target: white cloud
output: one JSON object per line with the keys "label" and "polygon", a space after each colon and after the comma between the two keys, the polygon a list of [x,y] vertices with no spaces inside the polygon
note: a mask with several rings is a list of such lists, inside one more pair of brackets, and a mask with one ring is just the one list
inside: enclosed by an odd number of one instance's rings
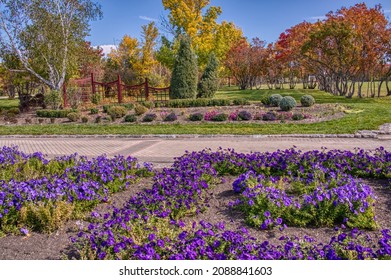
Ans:
{"label": "white cloud", "polygon": [[[109,53],[110,53],[112,49],[116,49],[116,46],[114,45],[100,45],[102,46],[98,46],[103,49],[103,52],[105,56]],[[97,48],[97,46],[95,46],[93,47]]]}
{"label": "white cloud", "polygon": [[314,20],[315,21],[322,20],[326,19],[326,16],[312,16],[314,17],[310,17],[309,20]]}
{"label": "white cloud", "polygon": [[387,9],[383,11],[385,12],[383,13],[391,13],[391,9]]}
{"label": "white cloud", "polygon": [[140,19],[148,21],[155,21],[153,22],[159,21],[157,19],[148,17],[146,16],[139,16]]}

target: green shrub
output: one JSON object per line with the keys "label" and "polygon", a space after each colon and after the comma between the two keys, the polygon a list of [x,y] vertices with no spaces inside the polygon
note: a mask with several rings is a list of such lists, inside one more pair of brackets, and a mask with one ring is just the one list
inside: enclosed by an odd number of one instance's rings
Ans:
{"label": "green shrub", "polygon": [[242,105],[248,105],[251,103],[246,99],[242,98],[240,99],[235,99],[233,100],[233,104],[237,106]]}
{"label": "green shrub", "polygon": [[211,120],[215,122],[222,122],[227,120],[228,119],[228,115],[224,113],[219,113],[221,114],[218,114],[212,117]]}
{"label": "green shrub", "polygon": [[113,106],[109,108],[107,112],[112,118],[114,121],[117,118],[121,118],[125,116],[127,112],[127,109],[125,107],[121,106]]}
{"label": "green shrub", "polygon": [[192,121],[199,121],[203,120],[204,117],[202,113],[193,113],[195,114],[191,114],[189,117],[189,120]]}
{"label": "green shrub", "polygon": [[92,103],[96,105],[98,105],[101,101],[101,95],[97,93],[96,94],[92,94],[90,97],[91,104]]}
{"label": "green shrub", "polygon": [[310,107],[314,105],[315,104],[315,100],[313,96],[309,95],[305,95],[303,96],[302,96],[300,101],[302,106],[305,107]]}
{"label": "green shrub", "polygon": [[302,114],[300,113],[296,113],[292,115],[292,120],[302,120],[306,117]]}
{"label": "green shrub", "polygon": [[44,101],[45,105],[49,107],[54,110],[56,110],[60,108],[62,104],[62,98],[60,92],[56,90],[53,90],[48,93],[48,94],[44,96]]}
{"label": "green shrub", "polygon": [[149,109],[144,106],[139,104],[137,104],[134,106],[135,114],[137,115],[141,115],[147,112],[148,110]]}
{"label": "green shrub", "polygon": [[283,97],[280,102],[280,109],[283,111],[290,111],[294,108],[295,108],[297,104],[294,98],[290,96],[285,96],[287,97]]}
{"label": "green shrub", "polygon": [[75,122],[79,120],[80,118],[80,114],[76,112],[71,112],[73,113],[69,113],[67,116],[67,117],[71,122]]}
{"label": "green shrub", "polygon": [[177,119],[177,115],[173,112],[171,112],[171,113],[167,115],[164,119],[164,121],[169,122],[176,121]]}
{"label": "green shrub", "polygon": [[98,114],[99,113],[99,109],[97,108],[91,108],[90,111],[91,115]]}
{"label": "green shrub", "polygon": [[179,49],[174,64],[170,85],[170,91],[169,93],[170,99],[178,99],[195,98],[197,94],[197,90],[198,70],[197,58],[191,46],[191,39],[187,36],[183,36],[180,41]]}
{"label": "green shrub", "polygon": [[157,115],[153,113],[154,114],[147,114],[143,117],[142,121],[145,122],[150,122],[154,121],[157,117]]}
{"label": "green shrub", "polygon": [[74,205],[68,203],[63,201],[53,202],[49,201],[45,203],[41,202],[37,205],[32,203],[28,204],[20,209],[19,218],[19,223],[35,231],[47,233],[50,233],[58,229],[68,221],[72,216],[74,209]]}
{"label": "green shrub", "polygon": [[108,113],[108,109],[114,105],[103,105],[102,109],[103,107],[103,112],[106,113]]}
{"label": "green shrub", "polygon": [[262,120],[267,121],[273,121],[277,120],[277,114],[275,112],[271,111],[267,112],[267,113],[262,115]]}
{"label": "green shrub", "polygon": [[230,100],[224,99],[212,99],[200,98],[198,99],[178,99],[170,100],[168,101],[166,106],[170,108],[182,108],[197,107],[201,107],[222,106],[230,106],[231,104]]}
{"label": "green shrub", "polygon": [[83,123],[87,123],[88,121],[88,117],[84,116],[81,118],[81,119]]}
{"label": "green shrub", "polygon": [[240,120],[242,120],[247,121],[252,119],[252,116],[250,112],[246,111],[242,111],[238,113],[238,116]]}
{"label": "green shrub", "polygon": [[209,99],[208,105],[206,106],[229,106],[231,105],[231,101],[227,99]]}
{"label": "green shrub", "polygon": [[136,122],[137,120],[137,119],[136,115],[132,114],[133,115],[129,115],[125,116],[125,117],[124,121],[127,122]]}
{"label": "green shrub", "polygon": [[36,113],[37,117],[46,118],[65,118],[67,117],[69,113],[78,112],[77,110],[37,110]]}
{"label": "green shrub", "polygon": [[264,95],[262,95],[261,98],[261,102],[264,106],[265,105],[269,106],[270,104],[270,95],[266,94]]}
{"label": "green shrub", "polygon": [[154,102],[150,101],[145,101],[141,102],[141,104],[142,105],[147,108],[150,109],[154,108],[155,104]]}
{"label": "green shrub", "polygon": [[212,52],[209,57],[208,63],[203,74],[202,75],[200,80],[198,84],[198,89],[197,98],[213,98],[213,97],[218,89],[219,85],[218,75],[218,71],[219,63],[214,53]]}
{"label": "green shrub", "polygon": [[100,116],[96,116],[95,121],[95,123],[101,123],[102,121],[102,116],[98,115]]}
{"label": "green shrub", "polygon": [[13,114],[14,116],[20,114],[20,109],[18,108],[11,108],[7,110],[6,113],[7,114]]}
{"label": "green shrub", "polygon": [[279,94],[272,94],[269,98],[269,105],[273,107],[278,107],[283,97]]}

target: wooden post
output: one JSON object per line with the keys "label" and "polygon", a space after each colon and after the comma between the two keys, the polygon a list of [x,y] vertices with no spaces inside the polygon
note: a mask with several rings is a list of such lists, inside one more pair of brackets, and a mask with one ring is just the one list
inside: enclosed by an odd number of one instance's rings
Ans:
{"label": "wooden post", "polygon": [[95,95],[96,91],[94,80],[94,75],[95,74],[91,73],[91,80],[92,94]]}
{"label": "wooden post", "polygon": [[121,78],[119,74],[118,77],[117,82],[118,98],[118,103],[122,103],[122,93],[121,82]]}
{"label": "wooden post", "polygon": [[63,96],[64,108],[67,108],[68,106],[67,94],[66,89],[66,85],[64,82],[63,87]]}
{"label": "wooden post", "polygon": [[150,100],[149,91],[148,78],[145,78],[145,98],[148,102],[149,98]]}

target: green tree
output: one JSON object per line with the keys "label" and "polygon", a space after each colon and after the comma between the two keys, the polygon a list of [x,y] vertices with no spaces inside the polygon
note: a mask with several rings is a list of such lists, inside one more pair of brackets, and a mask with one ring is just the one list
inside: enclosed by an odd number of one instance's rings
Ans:
{"label": "green tree", "polygon": [[59,90],[63,84],[66,78],[67,72],[77,58],[80,45],[85,43],[84,39],[88,34],[90,20],[98,19],[101,15],[101,9],[99,5],[89,0],[0,0],[0,41],[2,48],[7,50],[15,54],[21,62],[23,69],[27,71],[49,87],[54,90]]}
{"label": "green tree", "polygon": [[197,93],[198,68],[197,63],[197,59],[191,47],[190,38],[187,36],[183,36],[181,39],[179,50],[176,58],[173,71],[171,80],[170,95],[170,99],[176,99],[195,98]]}
{"label": "green tree", "polygon": [[218,77],[218,73],[219,63],[214,53],[211,53],[209,57],[208,63],[202,76],[198,85],[198,91],[197,98],[212,98],[218,89],[219,85]]}

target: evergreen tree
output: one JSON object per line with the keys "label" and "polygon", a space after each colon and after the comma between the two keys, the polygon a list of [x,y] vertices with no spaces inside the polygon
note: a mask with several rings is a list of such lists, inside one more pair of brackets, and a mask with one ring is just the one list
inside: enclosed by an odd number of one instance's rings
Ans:
{"label": "evergreen tree", "polygon": [[195,55],[191,47],[190,39],[187,35],[181,38],[180,45],[176,59],[174,64],[174,68],[172,74],[170,90],[170,99],[178,99],[195,98],[197,93],[198,68],[197,64],[197,60]]}
{"label": "evergreen tree", "polygon": [[219,64],[217,59],[214,53],[212,53],[209,57],[208,63],[202,76],[198,85],[198,91],[197,98],[213,98],[219,86],[218,82],[218,66]]}

